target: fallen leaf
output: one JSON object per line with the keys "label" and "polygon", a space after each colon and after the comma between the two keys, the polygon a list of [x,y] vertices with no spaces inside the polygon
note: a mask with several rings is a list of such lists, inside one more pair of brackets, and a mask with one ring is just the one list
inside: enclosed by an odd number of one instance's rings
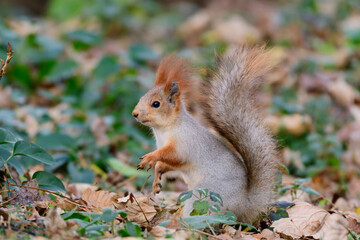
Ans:
{"label": "fallen leaf", "polygon": [[11,88],[8,87],[4,89],[5,88],[0,87],[0,108],[2,109],[11,108],[13,104],[11,99],[10,96],[11,92]]}
{"label": "fallen leaf", "polygon": [[239,16],[233,16],[224,20],[218,21],[215,25],[214,30],[221,40],[227,43],[236,44],[243,44],[249,42],[254,42],[258,41],[261,37],[261,33],[254,27],[247,22]]}
{"label": "fallen leaf", "polygon": [[57,198],[56,200],[49,202],[52,204],[55,206],[56,206],[61,209],[71,210],[75,208],[77,205],[73,203],[68,200],[61,198]]}
{"label": "fallen leaf", "polygon": [[38,133],[39,129],[39,124],[35,117],[30,114],[27,114],[25,117],[25,119],[26,131],[31,138],[35,136]]}
{"label": "fallen leaf", "polygon": [[103,190],[96,191],[90,188],[87,188],[83,193],[81,197],[81,199],[85,202],[88,207],[91,207],[99,210],[105,207],[109,207],[113,208],[112,199],[116,194],[116,193],[105,191],[101,191]]}
{"label": "fallen leaf", "polygon": [[337,80],[333,81],[328,84],[328,90],[331,96],[337,101],[341,104],[345,106],[348,106],[354,102],[356,94],[354,88],[346,82],[344,78],[340,77]]}
{"label": "fallen leaf", "polygon": [[344,217],[339,214],[332,214],[326,217],[326,218],[323,226],[319,232],[313,235],[314,238],[321,238],[324,240],[347,240],[348,231],[347,229],[348,223]]}
{"label": "fallen leaf", "polygon": [[[287,210],[290,218],[283,218],[273,222],[272,226],[277,233],[282,234],[295,238],[299,238],[304,236],[317,238],[332,239],[329,234],[329,228],[332,228],[332,236],[338,236],[335,234],[339,234],[339,236],[343,236],[344,232],[347,231],[345,227],[346,221],[341,215],[335,214],[331,214],[325,210],[321,208],[312,205],[308,203],[304,202],[295,201],[295,205]],[[335,229],[333,226],[337,224],[338,225]],[[337,238],[340,239],[345,239],[343,238]]]}
{"label": "fallen leaf", "polygon": [[207,10],[203,10],[197,12],[189,17],[186,21],[181,24],[179,28],[179,34],[184,37],[191,37],[192,35],[196,35],[205,30],[210,24],[211,20],[211,16]]}
{"label": "fallen leaf", "polygon": [[66,189],[68,194],[73,198],[78,199],[81,197],[85,190],[90,189],[94,190],[95,191],[99,189],[99,187],[86,183],[72,183],[68,185]]}
{"label": "fallen leaf", "polygon": [[304,132],[309,130],[311,128],[312,122],[310,116],[306,115],[302,115],[295,113],[297,114],[290,115],[286,115],[281,118],[281,126],[282,126],[286,129],[284,130],[296,136],[303,134]]}
{"label": "fallen leaf", "polygon": [[277,233],[281,233],[291,237],[298,238],[304,236],[311,236],[317,233],[320,229],[326,216],[330,215],[328,212],[320,208],[313,206],[309,203],[296,201],[294,206],[288,209],[289,218],[283,218],[273,222],[272,226]]}
{"label": "fallen leaf", "polygon": [[125,197],[115,199],[116,207],[121,209],[125,208],[125,209],[127,213],[127,219],[140,225],[141,226],[148,226],[150,222],[155,216],[157,212],[154,207],[150,202],[149,198],[148,197],[143,195],[139,195],[135,196],[132,193]]}
{"label": "fallen leaf", "polygon": [[156,239],[161,238],[166,238],[164,237],[168,234],[173,234],[175,231],[175,229],[168,229],[164,227],[159,226],[155,226],[154,228],[153,226],[149,232],[151,235],[152,236],[156,238]]}
{"label": "fallen leaf", "polygon": [[52,208],[51,207],[45,218],[44,223],[46,230],[50,235],[55,234],[61,234],[61,233],[66,227],[66,222],[63,220],[58,211],[60,210],[59,208],[55,207]]}
{"label": "fallen leaf", "polygon": [[100,146],[105,146],[109,144],[110,143],[109,139],[106,134],[108,127],[104,119],[105,118],[97,117],[91,123],[91,130],[95,137],[97,145]]}

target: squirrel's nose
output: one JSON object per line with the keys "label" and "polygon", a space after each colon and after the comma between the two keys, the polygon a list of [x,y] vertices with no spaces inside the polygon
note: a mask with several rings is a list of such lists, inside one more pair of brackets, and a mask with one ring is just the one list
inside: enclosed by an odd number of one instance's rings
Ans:
{"label": "squirrel's nose", "polygon": [[136,118],[137,118],[139,114],[137,112],[133,111],[132,115]]}

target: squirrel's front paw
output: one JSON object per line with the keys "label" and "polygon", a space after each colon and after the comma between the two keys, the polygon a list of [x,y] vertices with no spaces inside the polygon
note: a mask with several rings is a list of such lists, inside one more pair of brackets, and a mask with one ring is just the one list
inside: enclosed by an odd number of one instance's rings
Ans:
{"label": "squirrel's front paw", "polygon": [[147,170],[151,169],[155,164],[156,162],[156,158],[152,155],[154,154],[150,153],[148,154],[147,154],[140,158],[141,160],[142,158],[142,160],[138,166],[137,165],[137,169],[144,169],[147,163],[148,165],[148,166]]}

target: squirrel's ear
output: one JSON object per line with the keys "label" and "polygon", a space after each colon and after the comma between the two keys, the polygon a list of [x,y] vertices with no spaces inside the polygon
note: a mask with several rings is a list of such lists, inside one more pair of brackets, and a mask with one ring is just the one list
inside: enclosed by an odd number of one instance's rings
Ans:
{"label": "squirrel's ear", "polygon": [[171,82],[171,84],[167,94],[167,98],[168,102],[174,105],[175,105],[175,101],[176,99],[179,94],[179,86],[177,82]]}

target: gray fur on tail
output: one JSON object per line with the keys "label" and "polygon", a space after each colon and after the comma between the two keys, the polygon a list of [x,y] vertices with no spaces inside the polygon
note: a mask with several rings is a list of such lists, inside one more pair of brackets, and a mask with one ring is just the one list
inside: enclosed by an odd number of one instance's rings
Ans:
{"label": "gray fur on tail", "polygon": [[217,74],[208,82],[204,83],[202,90],[203,92],[203,99],[202,106],[204,114],[210,124],[221,136],[225,138],[242,157],[248,174],[248,181],[246,185],[249,202],[247,217],[252,217],[268,203],[271,197],[273,191],[275,179],[275,175],[278,165],[278,155],[276,143],[271,133],[265,128],[257,107],[255,101],[256,92],[263,83],[262,76],[267,73],[272,66],[268,52],[261,48],[256,48],[242,47],[233,52],[230,56],[219,58]]}

